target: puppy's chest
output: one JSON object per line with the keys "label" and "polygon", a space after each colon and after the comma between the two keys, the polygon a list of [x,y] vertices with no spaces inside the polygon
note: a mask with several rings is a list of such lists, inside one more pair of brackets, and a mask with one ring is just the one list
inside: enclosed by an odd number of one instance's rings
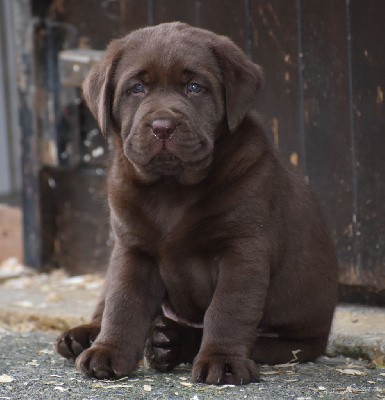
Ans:
{"label": "puppy's chest", "polygon": [[178,229],[181,224],[183,225],[183,221],[188,215],[188,204],[173,204],[166,201],[158,201],[156,205],[153,205],[148,208],[148,214],[152,223],[155,227],[157,232],[159,233],[158,240],[166,240],[170,239],[174,236],[173,233]]}
{"label": "puppy's chest", "polygon": [[177,244],[189,230],[191,230],[196,222],[197,217],[193,218],[194,211],[192,210],[194,201],[192,198],[176,199],[171,195],[164,194],[163,195],[148,201],[143,204],[143,210],[149,225],[149,229],[152,234],[148,239],[152,241],[155,245],[160,246],[168,244]]}

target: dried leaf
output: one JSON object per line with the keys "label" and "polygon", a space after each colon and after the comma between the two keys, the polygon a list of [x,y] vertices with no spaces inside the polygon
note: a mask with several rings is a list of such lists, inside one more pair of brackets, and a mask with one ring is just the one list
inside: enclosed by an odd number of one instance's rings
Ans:
{"label": "dried leaf", "polygon": [[188,382],[180,382],[180,384],[184,386],[189,387],[193,386],[193,384]]}

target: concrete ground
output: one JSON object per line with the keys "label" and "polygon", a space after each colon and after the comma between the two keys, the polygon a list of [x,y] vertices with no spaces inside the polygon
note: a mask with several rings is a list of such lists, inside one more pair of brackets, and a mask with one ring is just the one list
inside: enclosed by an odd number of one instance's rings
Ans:
{"label": "concrete ground", "polygon": [[384,370],[371,368],[368,362],[347,359],[343,357],[331,358],[322,357],[318,362],[299,365],[287,365],[279,367],[261,367],[262,382],[239,387],[229,386],[212,386],[190,383],[191,366],[183,366],[168,374],[160,374],[143,367],[130,377],[117,381],[102,381],[86,378],[76,371],[72,363],[61,358],[53,351],[52,343],[56,334],[41,332],[19,333],[3,331],[0,335],[0,399],[45,399],[80,399],[84,400],[119,399],[159,399],[170,400],[183,399],[194,400],[217,399],[294,399],[298,400],[313,399],[385,399],[385,375]]}
{"label": "concrete ground", "polygon": [[131,377],[116,382],[87,379],[76,371],[72,363],[59,357],[53,349],[53,342],[59,331],[86,321],[91,313],[101,287],[102,279],[95,276],[68,277],[61,270],[48,274],[36,274],[22,266],[14,259],[9,259],[0,266],[0,399],[82,399],[86,400],[130,398],[135,399],[275,399],[385,399],[385,309],[340,305],[337,310],[329,343],[327,355],[316,362],[299,365],[295,364],[272,367],[261,366],[262,379],[260,383],[240,387],[222,386],[217,387],[190,383],[190,366],[183,366],[169,374],[160,374],[143,367]]}

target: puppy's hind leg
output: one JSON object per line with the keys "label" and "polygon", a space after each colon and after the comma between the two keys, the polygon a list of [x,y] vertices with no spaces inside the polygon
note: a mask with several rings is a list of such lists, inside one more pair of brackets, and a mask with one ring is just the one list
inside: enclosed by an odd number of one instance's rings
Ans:
{"label": "puppy's hind leg", "polygon": [[303,362],[313,361],[324,353],[327,343],[327,335],[326,337],[293,340],[291,339],[277,338],[259,337],[253,350],[251,357],[257,364],[272,364],[270,365],[287,363],[292,361]]}
{"label": "puppy's hind leg", "polygon": [[145,356],[151,367],[161,372],[169,372],[181,363],[192,363],[199,350],[202,338],[202,329],[186,327],[164,316],[158,316],[153,323],[147,341],[145,351]]}

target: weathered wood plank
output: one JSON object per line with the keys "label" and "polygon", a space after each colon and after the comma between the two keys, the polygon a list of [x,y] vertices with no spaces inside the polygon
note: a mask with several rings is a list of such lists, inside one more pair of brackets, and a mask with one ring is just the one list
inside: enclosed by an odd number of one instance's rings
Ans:
{"label": "weathered wood plank", "polygon": [[351,57],[352,65],[353,121],[356,156],[357,190],[358,209],[357,216],[357,233],[360,257],[358,261],[358,280],[362,284],[380,289],[385,289],[385,137],[384,133],[385,121],[384,95],[385,89],[385,51],[384,30],[385,2],[381,0],[374,0],[367,2],[356,0],[350,0],[350,7]]}
{"label": "weathered wood plank", "polygon": [[353,164],[352,143],[349,100],[349,63],[347,37],[347,15],[345,2],[308,0],[302,2],[302,10],[301,14],[303,63],[304,122],[307,174],[320,202],[338,251],[341,279],[343,283],[350,276],[355,274],[356,253],[355,240],[356,229],[354,219],[356,204]]}
{"label": "weathered wood plank", "polygon": [[195,13],[196,9],[195,1],[191,0],[154,0],[154,24],[157,24],[165,22],[181,21],[193,25],[196,23]]}
{"label": "weathered wood plank", "polygon": [[300,91],[300,75],[298,53],[298,34],[296,0],[289,0],[284,2],[277,0],[269,1],[250,1],[251,8],[250,12],[252,23],[253,53],[254,61],[263,66],[265,77],[265,86],[260,92],[258,109],[264,117],[269,128],[272,141],[286,160],[303,168],[305,155],[303,149],[300,113],[301,100]]}
{"label": "weathered wood plank", "polygon": [[228,36],[240,47],[247,52],[248,48],[248,32],[247,28],[248,24],[247,15],[244,1],[222,0],[205,0],[200,2],[200,13],[199,17],[200,25],[203,28],[208,29],[220,34]]}

